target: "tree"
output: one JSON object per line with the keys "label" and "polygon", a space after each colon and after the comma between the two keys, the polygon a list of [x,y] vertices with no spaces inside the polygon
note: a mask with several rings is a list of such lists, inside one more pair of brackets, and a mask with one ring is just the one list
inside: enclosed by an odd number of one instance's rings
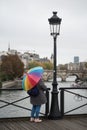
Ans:
{"label": "tree", "polygon": [[87,70],[87,62],[85,62],[85,67]]}
{"label": "tree", "polygon": [[28,69],[38,66],[41,66],[45,69],[52,70],[53,68],[53,64],[50,62],[42,62],[44,63],[40,62],[34,61],[30,63],[29,64],[29,68]]}
{"label": "tree", "polygon": [[67,70],[67,64],[64,65],[60,64],[59,67],[60,70]]}
{"label": "tree", "polygon": [[2,58],[1,71],[5,76],[6,78],[7,76],[7,80],[12,79],[17,77],[21,77],[23,75],[24,69],[24,65],[18,56],[19,55],[13,55],[7,54],[9,55],[5,56]]}
{"label": "tree", "polygon": [[50,62],[47,62],[43,63],[43,68],[48,70],[52,70],[53,68],[53,64]]}
{"label": "tree", "polygon": [[30,69],[34,67],[41,66],[41,64],[39,62],[33,61],[29,63],[29,65],[28,69]]}

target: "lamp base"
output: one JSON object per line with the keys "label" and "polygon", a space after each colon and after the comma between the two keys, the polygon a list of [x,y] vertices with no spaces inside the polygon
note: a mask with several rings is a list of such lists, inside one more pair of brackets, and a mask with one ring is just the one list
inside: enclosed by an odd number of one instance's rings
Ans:
{"label": "lamp base", "polygon": [[53,91],[52,93],[52,97],[51,108],[50,113],[48,117],[49,119],[56,120],[61,118],[61,114],[59,110],[58,101],[58,91]]}

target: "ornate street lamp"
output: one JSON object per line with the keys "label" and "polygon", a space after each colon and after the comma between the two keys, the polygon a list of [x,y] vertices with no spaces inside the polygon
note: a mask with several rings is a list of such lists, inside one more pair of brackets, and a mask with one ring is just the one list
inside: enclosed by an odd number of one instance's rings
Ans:
{"label": "ornate street lamp", "polygon": [[53,85],[52,93],[51,108],[49,116],[49,119],[59,119],[61,116],[59,109],[58,100],[58,91],[57,86],[58,84],[56,78],[57,71],[56,62],[56,41],[57,37],[60,33],[60,26],[61,22],[62,18],[61,20],[57,15],[57,12],[53,12],[53,16],[52,17],[48,19],[50,26],[50,32],[52,33],[49,33],[53,36],[54,42],[54,65],[53,74],[53,78],[52,87]]}

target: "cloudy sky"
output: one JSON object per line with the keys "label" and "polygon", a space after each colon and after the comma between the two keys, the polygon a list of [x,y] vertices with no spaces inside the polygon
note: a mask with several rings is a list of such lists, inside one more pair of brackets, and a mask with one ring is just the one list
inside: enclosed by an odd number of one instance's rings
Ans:
{"label": "cloudy sky", "polygon": [[63,64],[68,63],[73,61],[74,56],[79,56],[81,62],[87,60],[87,0],[0,0],[0,51],[7,51],[9,42],[10,44],[11,49],[16,49],[19,51],[25,51],[29,50],[32,52],[38,53],[41,57],[46,57],[50,58],[50,57],[53,52],[53,39],[51,35],[50,37],[50,32],[48,20],[52,15],[52,11],[57,11],[60,18],[62,18],[61,26],[60,31],[60,36],[58,36],[57,41],[57,60],[58,64]]}

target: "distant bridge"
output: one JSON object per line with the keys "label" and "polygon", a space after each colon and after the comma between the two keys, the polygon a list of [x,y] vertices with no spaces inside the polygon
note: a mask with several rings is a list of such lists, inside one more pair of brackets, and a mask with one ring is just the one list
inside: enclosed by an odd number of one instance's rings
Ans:
{"label": "distant bridge", "polygon": [[[79,79],[83,79],[87,78],[87,70],[80,70],[82,71],[78,70],[57,70],[57,78],[59,78],[60,76],[61,80],[62,81],[66,81],[66,77],[67,78],[70,76],[77,76],[75,77]],[[50,81],[48,80],[53,79],[53,70],[45,70],[43,75],[43,79],[46,81]]]}

